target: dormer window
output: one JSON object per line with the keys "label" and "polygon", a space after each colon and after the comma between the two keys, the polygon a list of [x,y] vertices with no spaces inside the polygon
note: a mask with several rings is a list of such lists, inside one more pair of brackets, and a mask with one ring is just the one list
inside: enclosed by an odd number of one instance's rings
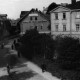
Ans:
{"label": "dormer window", "polygon": [[63,19],[66,19],[66,13],[63,13]]}

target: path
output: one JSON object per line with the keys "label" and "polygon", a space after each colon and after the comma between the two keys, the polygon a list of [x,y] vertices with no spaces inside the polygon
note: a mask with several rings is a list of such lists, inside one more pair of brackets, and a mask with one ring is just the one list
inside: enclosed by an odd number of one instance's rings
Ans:
{"label": "path", "polygon": [[[29,62],[25,62],[19,66],[16,66],[12,69],[11,70],[12,72],[16,71],[16,74],[19,74],[24,72],[28,72],[32,71],[32,73],[36,74],[32,77],[24,80],[60,80],[62,80],[57,78],[57,77],[52,76],[52,74],[48,72],[44,72],[43,74],[41,68],[37,66],[37,65],[33,63],[28,61]],[[1,69],[0,70],[0,76],[8,75],[6,70],[7,70],[5,67]],[[11,50],[11,47],[10,49],[12,42],[11,42],[6,45],[4,46],[7,48],[9,48],[11,53],[17,54],[18,53],[14,50]],[[21,79],[23,80],[25,79]]]}

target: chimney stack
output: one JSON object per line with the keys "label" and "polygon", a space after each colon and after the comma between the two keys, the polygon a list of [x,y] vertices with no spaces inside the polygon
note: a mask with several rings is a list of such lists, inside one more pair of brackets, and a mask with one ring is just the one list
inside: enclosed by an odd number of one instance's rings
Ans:
{"label": "chimney stack", "polygon": [[70,2],[74,5],[76,2],[76,0],[70,0],[73,2]]}

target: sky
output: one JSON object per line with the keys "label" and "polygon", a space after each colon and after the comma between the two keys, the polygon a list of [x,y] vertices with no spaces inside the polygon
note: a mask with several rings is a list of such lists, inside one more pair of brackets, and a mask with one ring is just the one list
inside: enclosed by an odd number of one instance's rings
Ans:
{"label": "sky", "polygon": [[28,11],[32,9],[33,8],[37,8],[42,11],[43,9],[43,7],[48,7],[52,2],[56,2],[57,4],[64,3],[71,3],[71,0],[0,0],[0,14],[7,14],[8,16],[8,18],[15,19],[19,18],[20,16],[20,12],[23,11]]}

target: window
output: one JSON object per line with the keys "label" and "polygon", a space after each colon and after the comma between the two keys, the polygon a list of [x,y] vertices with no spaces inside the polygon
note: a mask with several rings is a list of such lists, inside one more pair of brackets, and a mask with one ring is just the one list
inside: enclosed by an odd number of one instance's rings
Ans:
{"label": "window", "polygon": [[38,27],[36,25],[35,27],[36,31]]}
{"label": "window", "polygon": [[66,13],[63,13],[63,19],[66,19]]}
{"label": "window", "polygon": [[79,31],[80,29],[80,24],[76,24],[76,31]]}
{"label": "window", "polygon": [[76,12],[76,18],[80,18],[80,12]]}
{"label": "window", "polygon": [[55,31],[58,31],[58,25],[55,25]]}
{"label": "window", "polygon": [[30,17],[30,20],[32,20],[32,17]]}
{"label": "window", "polygon": [[58,13],[55,13],[55,19],[58,19]]}
{"label": "window", "polygon": [[42,28],[44,26],[41,26],[41,30]]}
{"label": "window", "polygon": [[63,31],[66,31],[66,25],[63,25]]}
{"label": "window", "polygon": [[35,17],[35,20],[37,20],[37,17]]}

